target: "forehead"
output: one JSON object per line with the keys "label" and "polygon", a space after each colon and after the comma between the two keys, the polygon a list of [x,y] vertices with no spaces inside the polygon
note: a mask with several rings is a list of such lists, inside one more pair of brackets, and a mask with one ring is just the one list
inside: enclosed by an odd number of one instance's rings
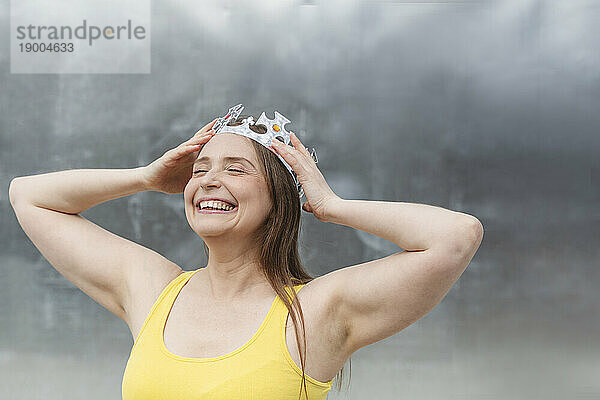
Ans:
{"label": "forehead", "polygon": [[252,164],[256,165],[257,161],[256,153],[250,139],[243,136],[231,133],[219,133],[210,139],[202,148],[195,163],[209,160],[224,159],[237,159],[241,161],[247,160]]}

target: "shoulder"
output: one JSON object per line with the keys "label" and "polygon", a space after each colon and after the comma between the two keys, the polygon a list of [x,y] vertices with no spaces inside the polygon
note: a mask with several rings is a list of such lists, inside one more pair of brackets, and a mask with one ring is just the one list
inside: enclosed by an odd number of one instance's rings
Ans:
{"label": "shoulder", "polygon": [[152,307],[166,287],[183,274],[190,272],[184,270],[174,263],[170,262],[162,265],[147,266],[140,268],[128,278],[129,295],[130,297],[129,302],[130,306],[127,312],[127,323],[135,339]]}
{"label": "shoulder", "polygon": [[312,325],[314,330],[319,330],[318,334],[322,336],[325,342],[330,344],[329,352],[335,354],[340,354],[345,347],[348,334],[345,323],[341,319],[338,305],[337,292],[337,285],[333,280],[331,276],[324,275],[314,279],[307,283],[295,286],[298,298],[302,306],[303,314],[309,317],[310,321],[306,321]]}
{"label": "shoulder", "polygon": [[333,317],[335,313],[335,304],[336,286],[330,277],[326,275],[323,275],[303,284],[295,284],[295,288],[299,298],[306,301],[312,308],[317,309],[325,317]]}

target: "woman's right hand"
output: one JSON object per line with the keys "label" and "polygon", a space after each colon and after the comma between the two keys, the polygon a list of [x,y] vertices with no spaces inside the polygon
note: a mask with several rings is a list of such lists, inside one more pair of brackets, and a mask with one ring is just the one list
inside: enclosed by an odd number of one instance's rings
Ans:
{"label": "woman's right hand", "polygon": [[146,190],[157,191],[170,194],[182,193],[193,173],[193,165],[201,149],[214,135],[212,128],[217,119],[216,118],[206,125],[197,132],[188,140],[182,143],[178,146],[165,152],[162,156],[146,166],[142,168],[142,178]]}

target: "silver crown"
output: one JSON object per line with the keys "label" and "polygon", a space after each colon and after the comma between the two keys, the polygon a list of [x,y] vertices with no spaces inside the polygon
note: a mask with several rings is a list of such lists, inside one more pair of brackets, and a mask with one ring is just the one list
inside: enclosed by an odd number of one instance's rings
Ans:
{"label": "silver crown", "polygon": [[[243,120],[242,124],[237,126],[229,126],[227,124],[236,120],[244,108],[241,104],[231,107],[226,115],[217,119],[213,127],[215,134],[224,133],[235,133],[249,138],[261,144],[267,148],[270,148],[273,139],[280,140],[286,144],[290,145],[290,133],[286,130],[284,125],[292,122],[276,111],[274,111],[275,119],[268,119],[263,111],[256,123],[251,115]],[[304,194],[303,189],[290,165],[278,154],[276,154],[293,177],[300,199]],[[251,125],[264,125],[268,131],[263,134],[254,132],[248,127]],[[311,156],[316,164],[318,161],[314,147],[310,152]]]}

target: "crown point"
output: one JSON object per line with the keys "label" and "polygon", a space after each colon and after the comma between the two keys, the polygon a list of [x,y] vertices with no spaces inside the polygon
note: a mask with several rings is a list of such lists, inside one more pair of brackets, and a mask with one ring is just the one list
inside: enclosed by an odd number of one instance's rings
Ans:
{"label": "crown point", "polygon": [[[218,118],[213,129],[216,134],[223,132],[234,133],[253,139],[266,147],[278,156],[292,176],[296,184],[300,198],[305,194],[292,167],[276,151],[280,145],[284,145],[289,144],[291,135],[296,136],[293,132],[286,131],[285,124],[292,122],[275,110],[275,118],[271,119],[267,117],[264,110],[256,121],[250,116],[242,120],[242,124],[238,126],[230,126],[224,127],[231,121],[235,121],[239,116],[244,108],[241,103],[236,106],[230,108],[225,116]],[[248,127],[251,125],[264,125],[266,128],[266,134],[259,135]],[[317,162],[316,157],[314,161]]]}

